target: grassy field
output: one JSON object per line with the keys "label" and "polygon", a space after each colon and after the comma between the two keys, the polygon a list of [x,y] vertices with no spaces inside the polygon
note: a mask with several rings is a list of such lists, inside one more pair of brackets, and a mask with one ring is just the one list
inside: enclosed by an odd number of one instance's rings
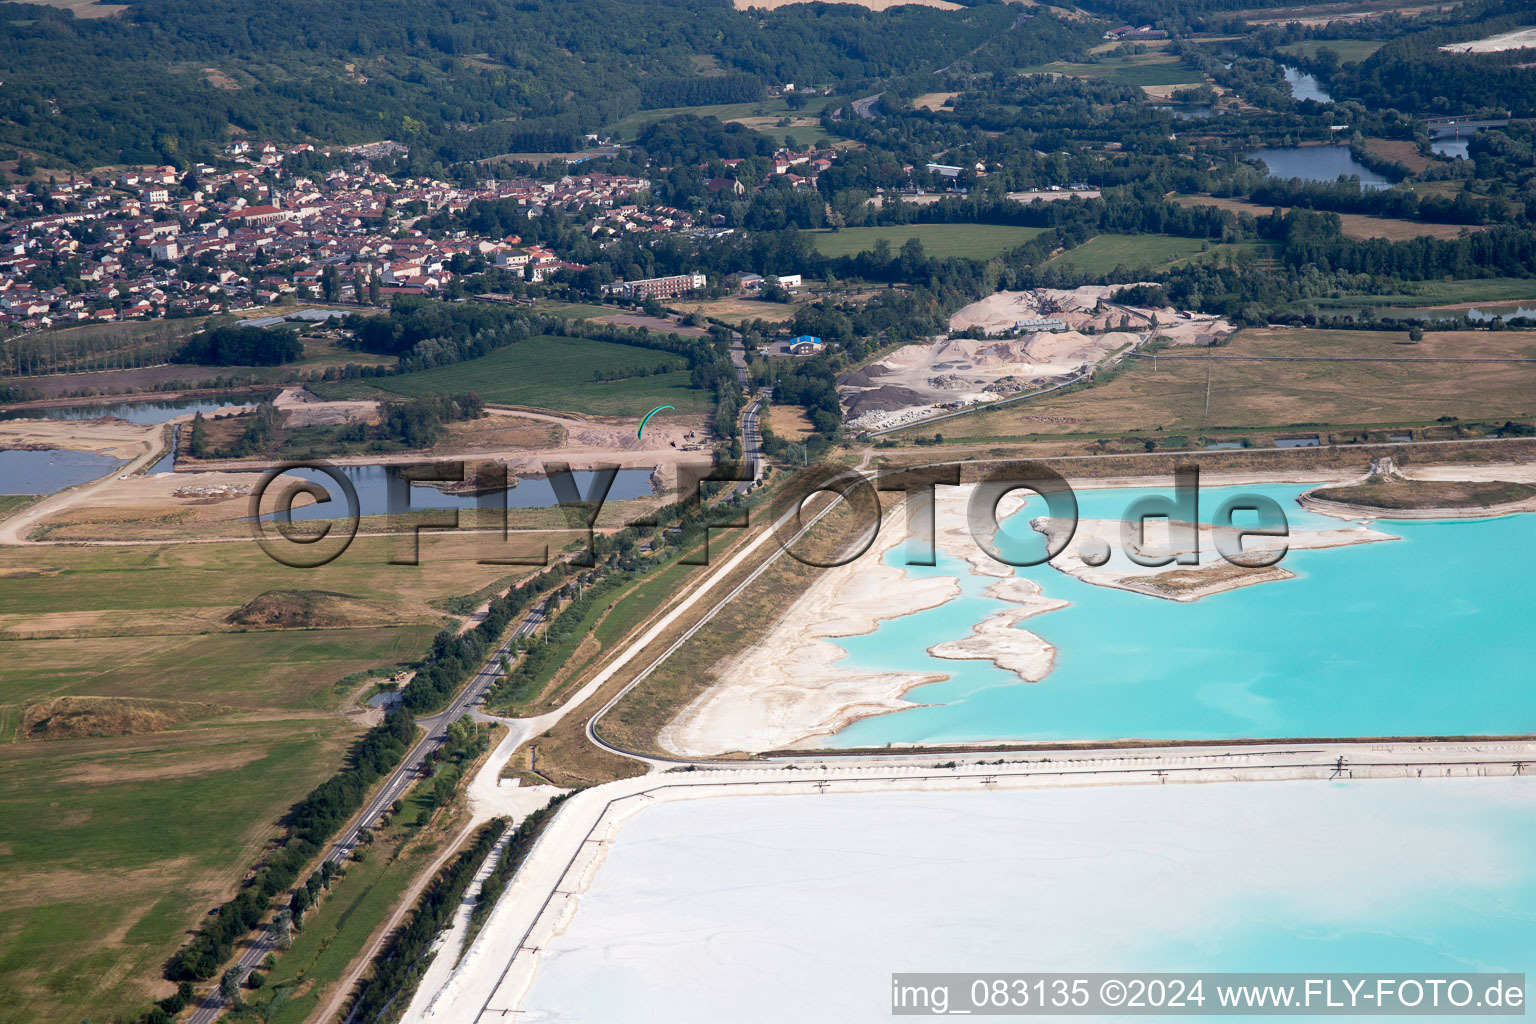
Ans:
{"label": "grassy field", "polygon": [[1416,144],[1412,140],[1369,137],[1365,140],[1366,149],[1380,158],[1398,163],[1408,168],[1411,173],[1417,175],[1439,162],[1437,159],[1420,153]]}
{"label": "grassy field", "polygon": [[142,1007],[146,998],[168,994],[170,985],[159,980],[161,964],[208,909],[227,896],[274,830],[274,822],[294,799],[335,770],[352,730],[336,718],[273,721],[249,720],[140,737],[7,745],[0,749],[0,956],[1,1021],[7,1024],[74,1024],[86,1017],[103,1021]]}
{"label": "grassy field", "polygon": [[536,300],[534,307],[535,311],[542,314],[587,320],[614,315],[624,311],[618,308],[585,303],[579,303],[548,300]]}
{"label": "grassy field", "polygon": [[1337,54],[1341,63],[1359,63],[1369,57],[1384,45],[1385,40],[1342,39],[1338,40],[1304,40],[1279,47],[1279,53],[1309,58],[1315,58],[1323,48],[1330,50]]}
{"label": "grassy field", "polygon": [[797,406],[771,405],[768,411],[768,425],[778,437],[788,440],[798,440],[813,432],[813,426],[803,410]]}
{"label": "grassy field", "polygon": [[872,249],[882,238],[890,244],[894,254],[910,238],[920,239],[928,256],[941,258],[964,257],[983,260],[1020,245],[1037,236],[1043,229],[1030,227],[976,224],[917,224],[902,226],[848,228],[838,231],[818,231],[810,233],[812,244],[817,251],[830,258],[849,256]]}
{"label": "grassy field", "polygon": [[0,498],[0,519],[3,519],[36,499],[38,495],[18,495],[2,494]]}
{"label": "grassy field", "polygon": [[1450,415],[1465,420],[1529,419],[1536,411],[1536,364],[1498,363],[1269,362],[1223,359],[1232,356],[1341,356],[1410,357],[1536,356],[1536,332],[1426,332],[1423,342],[1409,345],[1405,332],[1244,330],[1229,345],[1209,353],[1168,352],[1213,358],[1168,359],[1132,361],[1116,378],[1099,386],[948,420],[941,426],[945,439],[1020,437],[1198,436],[1205,432],[1260,431],[1306,426],[1419,425]]}
{"label": "grassy field", "polygon": [[126,5],[104,4],[97,3],[96,0],[41,0],[45,5],[70,12],[74,17],[84,19],[110,17],[126,9]]}
{"label": "grassy field", "polygon": [[[1454,238],[1470,228],[1460,225],[1432,223],[1392,218],[1377,217],[1359,214],[1339,214],[1343,234],[1355,239],[1384,238],[1394,241],[1420,237]],[[1173,197],[1175,201],[1187,206],[1213,206],[1236,213],[1246,213],[1256,217],[1269,215],[1274,207],[1234,199],[1197,195],[1179,195]]]}
{"label": "grassy field", "polygon": [[674,301],[671,308],[687,313],[697,313],[702,316],[738,325],[745,322],[758,319],[775,322],[792,319],[797,308],[793,305],[746,298],[732,297],[699,301]]}
{"label": "grassy field", "polygon": [[1514,303],[1536,304],[1536,281],[1520,278],[1489,278],[1485,279],[1461,279],[1415,282],[1406,285],[1411,291],[1393,292],[1374,295],[1347,294],[1336,297],[1322,297],[1297,301],[1292,307],[1298,309],[1310,307],[1323,311],[1358,312],[1361,308],[1370,307],[1409,316],[1437,311],[1456,316],[1469,307],[1494,303]]}
{"label": "grassy field", "polygon": [[1083,274],[1096,277],[1110,272],[1121,266],[1133,269],[1166,270],[1187,262],[1218,258],[1244,251],[1267,254],[1267,247],[1261,243],[1216,244],[1204,240],[1165,235],[1136,235],[1104,234],[1093,237],[1083,244],[1060,254],[1049,261],[1049,265],[1076,269]]}
{"label": "grassy field", "polygon": [[711,404],[710,392],[692,388],[688,372],[680,371],[607,382],[593,381],[593,371],[681,364],[684,357],[655,350],[586,339],[544,336],[523,341],[476,360],[398,376],[316,385],[314,390],[329,398],[416,396],[476,391],[485,402],[564,412],[574,411],[609,416],[638,416],[661,404],[673,404],[680,413],[707,412]]}
{"label": "grassy field", "polygon": [[[830,146],[842,137],[828,134],[819,124],[820,111],[829,104],[840,105],[847,100],[828,97],[814,97],[799,111],[792,111],[781,96],[753,102],[653,109],[635,112],[609,126],[608,131],[619,139],[633,140],[645,126],[682,114],[717,118],[722,121],[736,121],[778,139],[787,134],[793,134],[801,145]],[[787,127],[777,127],[777,121],[788,117],[793,123]]]}
{"label": "grassy field", "polygon": [[[397,544],[389,538],[359,537],[348,553],[327,567],[303,572],[279,566],[250,543],[0,548],[0,652],[7,666],[0,674],[0,911],[0,1022],[66,1024],[134,1015],[170,988],[159,981],[160,967],[209,908],[228,896],[293,801],[336,769],[359,724],[336,714],[364,684],[363,672],[391,673],[419,659],[447,619],[431,605],[507,576],[507,566],[480,565],[474,546],[424,546],[421,566],[390,565]],[[311,589],[366,597],[380,620],[335,628],[236,631],[226,617],[256,597],[278,589]],[[90,711],[70,733],[40,732],[63,697]]]}
{"label": "grassy field", "polygon": [[1185,66],[1177,56],[1154,52],[1127,57],[1107,59],[1096,63],[1084,64],[1059,61],[1023,69],[1028,74],[1057,74],[1066,76],[1111,81],[1133,86],[1198,85],[1205,81],[1199,72]]}

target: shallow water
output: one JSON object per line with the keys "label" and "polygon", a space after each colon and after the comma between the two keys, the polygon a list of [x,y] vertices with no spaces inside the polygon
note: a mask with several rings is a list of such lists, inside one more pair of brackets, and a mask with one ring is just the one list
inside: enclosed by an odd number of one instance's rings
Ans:
{"label": "shallow water", "polygon": [[[938,608],[882,623],[874,633],[835,641],[850,654],[839,666],[852,670],[948,673],[950,680],[913,689],[907,699],[929,705],[858,721],[831,739],[836,746],[880,746],[887,743],[1031,739],[1196,738],[1503,734],[1536,732],[1536,631],[1529,630],[1530,566],[1536,563],[1536,515],[1480,521],[1381,522],[1378,529],[1402,540],[1290,553],[1280,565],[1298,576],[1180,603],[1085,583],[1045,565],[1017,570],[1071,605],[1019,623],[1057,648],[1055,667],[1040,683],[1028,683],[988,662],[938,659],[927,654],[928,646],[969,636],[971,625],[1012,606],[980,594],[989,582],[941,555],[938,567],[908,567],[910,573],[951,575],[960,580],[964,595]],[[1200,500],[1204,518],[1229,494],[1259,493],[1279,501],[1295,531],[1345,525],[1294,505],[1300,485],[1202,489]],[[1078,491],[1083,518],[1119,518],[1144,489]],[[1044,508],[1037,501],[1006,523],[1006,532],[1039,551],[1041,539],[1027,525]],[[887,559],[901,565],[905,546],[897,545]]]}
{"label": "shallow water", "polygon": [[0,412],[0,420],[26,418],[40,419],[81,420],[110,416],[143,425],[159,424],[180,416],[201,412],[210,416],[264,400],[271,395],[242,396],[246,400],[234,402],[199,399],[184,399],[157,401],[135,401],[112,404],[76,405],[26,409]]}
{"label": "shallow water", "polygon": [[1440,155],[1452,158],[1468,158],[1468,138],[1462,138],[1433,138],[1430,144],[1432,151]]}
{"label": "shallow water", "polygon": [[67,487],[98,479],[126,463],[122,460],[107,456],[61,449],[37,451],[0,451],[0,494],[24,494],[31,495],[52,494]]}
{"label": "shallow water", "polygon": [[1332,99],[1315,76],[1290,67],[1284,67],[1284,77],[1290,87],[1293,97],[1298,100],[1311,100],[1323,103],[1331,103]]}
{"label": "shallow water", "polygon": [[1528,307],[1519,303],[1511,303],[1500,305],[1490,305],[1486,307],[1469,309],[1466,314],[1469,319],[1476,321],[1490,321],[1500,319],[1506,320],[1518,317],[1536,318],[1536,307]]}
{"label": "shallow water", "polygon": [[1342,176],[1358,176],[1363,187],[1377,189],[1390,187],[1392,182],[1354,159],[1348,146],[1294,146],[1290,147],[1267,147],[1243,152],[1244,158],[1262,160],[1268,167],[1270,176],[1281,179],[1299,179],[1312,182],[1334,183]]}
{"label": "shallow water", "polygon": [[993,792],[911,792],[705,799],[655,804],[627,822],[564,933],[549,942],[518,1021],[625,1021],[631,1024],[888,1020],[891,971],[1171,971],[1536,972],[1536,812],[1536,779],[1484,779],[1234,783]]}
{"label": "shallow water", "polygon": [[[357,492],[361,515],[382,515],[388,513],[388,481],[400,475],[394,466],[337,466]],[[341,518],[347,513],[345,493],[326,474],[313,470],[291,470],[283,477],[298,477],[320,484],[331,495],[328,502],[313,502],[306,497],[295,503],[291,517],[295,521]],[[501,508],[501,493],[484,496],[446,494],[432,486],[410,486],[409,501],[411,510],[432,509],[467,509],[479,507]],[[558,504],[553,487],[547,477],[522,478],[506,492],[506,508],[548,507]],[[609,501],[628,500],[652,494],[651,471],[644,469],[625,469],[619,471],[607,495]],[[578,471],[572,474],[583,497],[587,495],[594,473]],[[280,479],[269,489],[263,507],[269,508],[285,486]]]}

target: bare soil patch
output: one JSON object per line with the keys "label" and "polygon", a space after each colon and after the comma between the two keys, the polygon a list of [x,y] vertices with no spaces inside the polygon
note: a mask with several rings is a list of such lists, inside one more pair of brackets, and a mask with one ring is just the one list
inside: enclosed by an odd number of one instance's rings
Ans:
{"label": "bare soil patch", "polygon": [[795,306],[755,299],[733,297],[696,302],[683,302],[674,307],[685,312],[695,312],[702,316],[718,319],[737,324],[758,319],[773,322],[792,319],[795,314]]}
{"label": "bare soil patch", "polygon": [[1416,144],[1410,140],[1377,138],[1366,138],[1366,148],[1372,153],[1405,166],[1416,175],[1421,173],[1436,161],[1419,153]]}
{"label": "bare soil patch", "polygon": [[[66,696],[35,702],[22,709],[21,734],[27,739],[54,739],[117,736],[157,732],[188,722],[226,712],[231,709],[220,705],[191,702],[89,696]],[[187,762],[185,766],[188,772],[205,770],[199,763]],[[109,781],[120,781],[117,772],[112,772]]]}
{"label": "bare soil patch", "polygon": [[387,605],[346,594],[325,591],[280,589],[265,592],[231,613],[226,620],[232,625],[249,628],[288,629],[342,628],[364,625],[374,625],[397,618],[395,610]]}
{"label": "bare soil patch", "polygon": [[65,449],[109,456],[120,459],[129,460],[144,454],[156,441],[161,430],[160,425],[140,426],[110,416],[92,420],[23,419],[0,421],[0,450],[28,450]]}
{"label": "bare soil patch", "polygon": [[944,106],[946,101],[959,97],[961,92],[932,92],[920,95],[913,100],[914,108],[932,111],[938,111]]}
{"label": "bare soil patch", "polygon": [[813,432],[814,428],[802,409],[792,406],[773,405],[769,408],[768,423],[774,434],[783,439],[790,440],[798,440]]}

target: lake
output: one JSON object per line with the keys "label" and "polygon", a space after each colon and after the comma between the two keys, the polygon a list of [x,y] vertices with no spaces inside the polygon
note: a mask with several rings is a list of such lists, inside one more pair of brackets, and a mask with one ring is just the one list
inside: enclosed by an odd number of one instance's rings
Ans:
{"label": "lake", "polygon": [[108,456],[60,449],[36,451],[0,451],[0,494],[51,494],[68,487],[88,482],[106,475],[125,464],[123,460]]}
{"label": "lake", "polygon": [[1244,151],[1243,156],[1247,159],[1264,161],[1271,177],[1283,179],[1297,178],[1304,181],[1330,183],[1336,182],[1340,177],[1357,176],[1364,188],[1388,188],[1392,182],[1354,159],[1348,146],[1315,146],[1269,147]]}
{"label": "lake", "polygon": [[141,400],[104,404],[85,404],[24,409],[0,412],[0,420],[29,418],[34,419],[83,420],[103,417],[113,417],[137,424],[148,425],[163,423],[180,416],[201,412],[210,416],[272,399],[276,392],[265,392],[240,396],[241,400],[236,402],[202,399]]}
{"label": "lake", "polygon": [[1469,138],[1432,138],[1430,143],[1432,151],[1440,155],[1452,158],[1467,158]]}
{"label": "lake", "polygon": [[1536,976],[1536,778],[1273,782],[1058,789],[721,797],[656,803],[626,822],[563,931],[549,942],[516,1018],[520,1022],[624,1021],[628,1024],[701,1024],[803,1021],[890,1022],[890,975],[894,971],[951,972],[1239,971],[1422,972],[1512,971]]}
{"label": "lake", "polygon": [[1284,76],[1294,98],[1298,100],[1310,100],[1322,103],[1332,103],[1332,98],[1313,75],[1288,66],[1283,66]]}
{"label": "lake", "polygon": [[[387,514],[389,480],[402,479],[398,467],[373,465],[369,466],[337,466],[357,491],[362,516]],[[285,476],[299,477],[321,485],[330,493],[330,502],[316,503],[305,497],[295,504],[291,515],[294,521],[340,518],[346,515],[346,498],[327,475],[316,470],[290,470]],[[447,494],[432,486],[417,485],[409,487],[410,509],[469,509],[479,507],[501,508],[501,493],[484,496]],[[510,508],[550,507],[558,504],[553,487],[546,477],[521,478],[506,494],[506,506]],[[619,471],[607,496],[609,501],[628,500],[653,494],[649,469],[625,469]],[[588,493],[594,473],[577,471],[572,474],[583,497]],[[267,496],[266,507],[270,507],[282,490],[281,483],[274,483]],[[271,518],[276,513],[269,513],[262,518]]]}
{"label": "lake", "polygon": [[[915,575],[949,575],[959,580],[963,595],[942,606],[881,623],[874,633],[835,640],[849,655],[838,667],[853,671],[947,673],[949,680],[910,690],[906,698],[923,706],[857,721],[829,741],[843,747],[1013,739],[1039,740],[1508,734],[1536,732],[1536,633],[1529,629],[1530,566],[1536,563],[1536,515],[1487,520],[1382,522],[1379,529],[1402,540],[1290,553],[1280,565],[1298,576],[1182,603],[1091,585],[1045,565],[1016,570],[1070,606],[1023,620],[1020,625],[1057,648],[1055,667],[1033,685],[985,661],[945,660],[927,654],[931,645],[968,636],[973,625],[1011,606],[980,593],[989,583],[942,554],[935,567],[907,567]],[[1342,521],[1312,514],[1294,504],[1299,485],[1201,489],[1200,506],[1207,517],[1227,494],[1259,493],[1279,501],[1294,530],[1337,527]],[[1082,517],[1118,519],[1136,496],[1166,491],[1101,489],[1077,491]],[[1004,532],[1027,551],[1044,550],[1028,521],[1044,509],[1037,499],[1005,523]],[[886,557],[900,565],[905,545],[897,545]]]}

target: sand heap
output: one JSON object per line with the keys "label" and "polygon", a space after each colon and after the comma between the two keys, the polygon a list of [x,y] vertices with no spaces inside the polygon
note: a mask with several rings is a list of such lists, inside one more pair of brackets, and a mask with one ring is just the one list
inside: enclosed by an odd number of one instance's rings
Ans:
{"label": "sand heap", "polygon": [[1070,330],[1103,332],[1125,328],[1142,334],[1156,329],[1160,336],[1177,344],[1205,344],[1225,336],[1233,329],[1228,322],[1212,316],[1177,310],[1171,307],[1144,307],[1112,302],[1111,297],[1127,285],[1092,285],[1071,289],[1037,289],[1030,291],[1002,291],[962,308],[950,318],[950,329],[955,332],[980,330],[990,335],[1011,334],[1021,321],[1045,317],[1058,319]]}
{"label": "sand heap", "polygon": [[1088,335],[1075,331],[1035,333],[1007,339],[944,339],[931,344],[905,346],[882,361],[841,379],[843,399],[852,424],[865,429],[879,429],[928,416],[934,412],[992,400],[1040,385],[1064,381],[1091,368],[1110,354],[1139,345],[1142,337],[1130,331]]}

